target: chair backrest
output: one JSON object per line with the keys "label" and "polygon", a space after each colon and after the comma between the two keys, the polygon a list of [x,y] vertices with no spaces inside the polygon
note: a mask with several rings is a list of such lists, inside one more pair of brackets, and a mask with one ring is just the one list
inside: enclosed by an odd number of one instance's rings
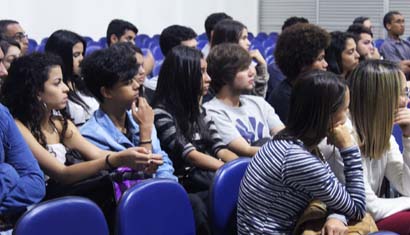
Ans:
{"label": "chair backrest", "polygon": [[402,135],[403,135],[400,127],[398,124],[395,124],[393,127],[393,133],[392,133],[395,138],[397,143],[399,146],[400,151],[403,152],[403,150]]}
{"label": "chair backrest", "polygon": [[240,183],[249,163],[251,159],[246,157],[243,157],[227,163],[220,168],[216,173],[210,192],[210,215],[212,230],[214,235],[219,235],[236,234],[236,212]]}
{"label": "chair backrest", "polygon": [[156,235],[164,234],[195,235],[195,225],[192,208],[187,194],[183,187],[176,182],[170,180],[158,179],[149,179],[135,185],[124,193],[117,208],[117,235],[145,234]]}
{"label": "chair backrest", "polygon": [[23,215],[16,224],[13,234],[18,235],[31,235],[35,234],[48,235],[53,235],[57,234],[62,235],[70,235],[74,234],[79,235],[87,235],[91,234],[108,235],[109,233],[107,224],[103,214],[99,207],[95,203],[88,199],[80,197],[70,196],[56,199],[44,202],[37,205]]}

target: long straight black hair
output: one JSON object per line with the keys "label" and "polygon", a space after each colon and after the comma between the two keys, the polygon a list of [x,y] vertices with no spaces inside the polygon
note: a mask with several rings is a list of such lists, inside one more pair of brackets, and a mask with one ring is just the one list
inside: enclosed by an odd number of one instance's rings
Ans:
{"label": "long straight black hair", "polygon": [[202,90],[202,75],[200,62],[203,56],[201,52],[195,49],[184,46],[176,46],[170,51],[165,59],[160,71],[156,90],[153,101],[154,107],[158,106],[167,110],[176,120],[176,124],[181,133],[187,138],[191,140],[193,139],[195,133],[204,129],[203,121],[200,117],[200,101]]}
{"label": "long straight black hair", "polygon": [[58,30],[54,32],[49,37],[45,46],[45,51],[60,56],[63,62],[62,73],[63,71],[63,80],[66,84],[71,83],[72,87],[68,86],[70,90],[68,94],[70,100],[79,105],[87,111],[89,107],[81,98],[75,91],[79,91],[86,95],[91,96],[91,94],[86,87],[85,84],[79,75],[74,74],[73,67],[73,49],[74,45],[78,43],[82,43],[84,48],[83,55],[85,55],[86,47],[86,43],[84,39],[79,35],[71,31],[65,30]]}

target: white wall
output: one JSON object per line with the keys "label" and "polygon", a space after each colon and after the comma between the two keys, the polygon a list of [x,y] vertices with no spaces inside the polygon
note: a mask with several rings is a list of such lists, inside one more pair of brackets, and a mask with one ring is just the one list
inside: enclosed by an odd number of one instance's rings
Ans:
{"label": "white wall", "polygon": [[66,29],[74,31],[84,36],[91,36],[95,41],[105,35],[108,23],[114,18],[118,18],[130,21],[136,25],[140,32],[151,36],[160,33],[162,29],[172,24],[179,24],[191,27],[199,34],[204,32],[204,20],[210,13],[223,11],[247,25],[250,32],[257,33],[258,25],[258,0],[0,0],[0,17],[3,19],[14,19],[19,21],[30,37],[38,41],[48,36],[57,29]]}

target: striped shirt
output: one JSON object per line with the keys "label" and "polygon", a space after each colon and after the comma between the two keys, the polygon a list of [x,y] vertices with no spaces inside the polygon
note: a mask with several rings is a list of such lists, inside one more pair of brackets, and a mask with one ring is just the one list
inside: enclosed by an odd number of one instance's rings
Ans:
{"label": "striped shirt", "polygon": [[164,109],[160,107],[154,108],[155,117],[154,122],[157,129],[158,137],[160,140],[162,149],[164,149],[169,155],[174,164],[177,175],[184,174],[184,168],[191,165],[187,158],[188,153],[194,150],[196,150],[205,154],[215,157],[218,151],[227,147],[222,141],[214,124],[210,117],[206,114],[204,109],[202,109],[201,116],[205,123],[206,129],[202,132],[208,132],[209,138],[204,138],[198,131],[191,142],[186,136],[181,135],[176,126],[176,121],[172,115]]}
{"label": "striped shirt", "polygon": [[351,219],[361,219],[365,212],[365,198],[362,167],[360,153],[356,146],[344,149],[340,152],[345,163],[346,186],[342,185],[336,178],[327,163],[322,161],[317,157],[308,152],[300,140],[272,140],[263,146],[252,160],[241,182],[238,204],[238,234],[291,234],[297,220],[312,199],[318,199],[325,203],[332,211],[342,214]]}

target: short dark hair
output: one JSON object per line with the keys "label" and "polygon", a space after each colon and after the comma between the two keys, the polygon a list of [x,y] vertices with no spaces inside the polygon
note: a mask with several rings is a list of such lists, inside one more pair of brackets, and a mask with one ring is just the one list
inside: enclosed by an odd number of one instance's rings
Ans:
{"label": "short dark hair", "polygon": [[160,47],[162,52],[165,57],[171,49],[176,46],[181,44],[182,41],[191,40],[189,39],[194,39],[198,36],[197,35],[193,29],[185,26],[177,25],[171,25],[163,30],[161,33],[159,40]]}
{"label": "short dark hair", "polygon": [[284,30],[279,36],[274,54],[276,63],[284,75],[291,80],[295,79],[301,73],[304,68],[313,64],[321,50],[325,50],[328,46],[330,42],[330,35],[327,31],[316,25],[304,23],[305,24],[296,24]]}
{"label": "short dark hair", "polygon": [[19,24],[19,22],[14,20],[6,19],[4,20],[0,20],[0,36],[3,38],[8,38],[6,34],[8,25],[15,24]]}
{"label": "short dark hair", "polygon": [[387,30],[387,24],[390,24],[392,19],[394,15],[403,15],[398,11],[388,11],[390,12],[386,13],[383,19],[383,24],[385,29]]}
{"label": "short dark hair", "polygon": [[281,29],[282,29],[282,31],[289,27],[294,25],[298,23],[309,23],[309,22],[306,18],[302,17],[293,16],[288,18],[284,21],[284,22]]}
{"label": "short dark hair", "polygon": [[111,88],[118,82],[123,82],[132,80],[137,72],[139,67],[136,61],[136,59],[133,53],[123,54],[124,50],[117,46],[96,51],[85,58],[82,63],[82,74],[86,85],[89,90],[96,98],[100,103],[105,102],[100,90],[102,87]]}
{"label": "short dark hair", "polygon": [[347,30],[348,33],[352,33],[354,36],[354,40],[355,38],[356,44],[360,39],[360,34],[364,33],[367,34],[371,35],[372,39],[373,38],[373,34],[371,30],[367,27],[366,27],[362,24],[353,24],[349,26]]}
{"label": "short dark hair", "polygon": [[276,139],[286,139],[301,140],[306,147],[310,147],[318,145],[326,135],[332,126],[332,115],[345,103],[345,94],[347,90],[347,85],[332,72],[317,70],[312,70],[300,75],[293,86],[290,100],[288,121],[286,127],[273,138]]}
{"label": "short dark hair", "polygon": [[222,20],[227,19],[233,19],[232,17],[223,12],[219,12],[217,13],[213,13],[206,18],[205,23],[205,29],[208,40],[209,41],[211,41],[211,32],[216,24]]}
{"label": "short dark hair", "polygon": [[6,38],[4,39],[0,39],[0,44],[1,50],[2,50],[4,54],[6,54],[10,46],[14,46],[19,48],[20,49],[21,49],[20,44],[16,41],[13,39]]}
{"label": "short dark hair", "polygon": [[357,17],[354,19],[352,24],[363,24],[364,22],[365,21],[371,19],[368,17],[364,16],[361,16]]}
{"label": "short dark hair", "polygon": [[212,79],[211,86],[217,94],[223,86],[227,84],[231,84],[234,80],[237,73],[249,67],[251,62],[251,58],[248,52],[243,48],[236,43],[221,43],[221,44],[214,46],[211,50],[207,58],[208,67],[207,71]]}
{"label": "short dark hair", "polygon": [[343,72],[342,54],[345,49],[346,45],[346,41],[351,38],[353,40],[355,40],[354,35],[347,32],[335,31],[330,33],[331,37],[331,42],[329,46],[325,51],[325,57],[327,64],[328,62],[328,66],[327,70],[332,72],[336,74],[342,74],[344,71]]}
{"label": "short dark hair", "polygon": [[238,43],[240,39],[243,30],[246,29],[246,26],[240,22],[235,20],[226,19],[217,23],[214,28],[213,35],[211,42],[212,47],[219,44],[226,42],[231,43]]}
{"label": "short dark hair", "polygon": [[119,19],[113,19],[109,24],[107,30],[106,37],[108,46],[112,45],[111,44],[111,40],[110,38],[113,33],[117,38],[119,38],[127,31],[125,30],[130,30],[134,32],[136,34],[138,34],[138,30],[136,26],[130,22]]}

